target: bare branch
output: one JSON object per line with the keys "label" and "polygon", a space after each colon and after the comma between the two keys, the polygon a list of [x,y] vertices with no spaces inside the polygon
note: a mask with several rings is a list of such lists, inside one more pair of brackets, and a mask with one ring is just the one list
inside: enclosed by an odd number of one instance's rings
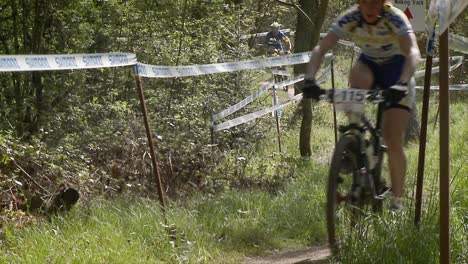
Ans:
{"label": "bare branch", "polygon": [[16,162],[14,159],[11,159],[11,160],[17,168],[19,168],[33,183],[45,192],[48,193],[48,191],[36,181],[34,180],[32,176],[28,173],[17,163]]}
{"label": "bare branch", "polygon": [[295,4],[287,2],[281,0],[277,0],[275,1],[279,3],[279,4],[291,7],[294,7],[295,9]]}
{"label": "bare branch", "polygon": [[316,25],[315,24],[311,19],[297,4],[293,4],[294,8],[302,15],[307,18],[307,19],[312,25]]}
{"label": "bare branch", "polygon": [[311,19],[296,3],[292,2],[286,2],[282,0],[274,0],[278,3],[282,5],[289,6],[287,7],[292,7],[298,11],[299,13],[300,14],[304,16],[313,26],[314,24],[314,23]]}

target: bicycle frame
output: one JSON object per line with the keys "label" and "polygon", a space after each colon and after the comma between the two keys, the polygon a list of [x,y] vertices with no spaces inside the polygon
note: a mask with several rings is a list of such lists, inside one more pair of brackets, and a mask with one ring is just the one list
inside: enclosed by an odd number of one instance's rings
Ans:
{"label": "bicycle frame", "polygon": [[[339,92],[330,91],[327,97],[335,102],[335,109],[347,113],[348,123],[339,127],[340,135],[334,150],[330,166],[327,190],[327,209],[326,213],[328,238],[333,250],[339,250],[340,236],[347,234],[339,231],[349,228],[349,224],[354,225],[362,211],[363,207],[370,204],[373,210],[379,213],[382,209],[384,194],[381,194],[380,187],[384,186],[381,177],[381,171],[383,156],[385,149],[382,145],[381,127],[383,112],[382,94],[378,91],[352,90],[339,90]],[[365,114],[365,101],[373,101],[377,106],[375,127]]]}
{"label": "bicycle frame", "polygon": [[[380,155],[384,153],[385,147],[382,146],[382,138],[380,130],[381,126],[381,120],[383,112],[383,103],[377,103],[376,123],[375,128],[365,114],[362,114],[357,117],[349,116],[350,122],[346,125],[339,126],[340,137],[352,134],[357,138],[359,147],[359,153],[355,153],[358,158],[358,166],[360,169],[360,174],[365,177],[364,183],[364,191],[368,191],[373,198],[374,199],[383,199],[383,197],[378,194],[374,176],[378,176],[380,178],[380,172],[382,159]],[[368,131],[370,135],[370,142],[372,149],[373,157],[368,155],[365,135]],[[379,157],[375,166],[371,168],[369,159],[376,156]],[[379,175],[375,175],[377,172]],[[359,120],[359,122],[355,121]]]}
{"label": "bicycle frame", "polygon": [[375,128],[364,114],[361,117],[362,122],[366,128],[366,131],[370,133],[370,140],[369,144],[371,144],[373,156],[366,155],[367,162],[366,166],[370,167],[369,164],[369,159],[377,158],[376,164],[368,171],[367,176],[368,179],[367,184],[371,191],[372,189],[372,196],[376,199],[383,199],[377,192],[376,180],[380,181],[381,165],[383,158],[382,156],[384,152],[385,148],[382,144],[381,127],[381,121],[383,113],[383,103],[380,103],[377,105],[376,122]]}

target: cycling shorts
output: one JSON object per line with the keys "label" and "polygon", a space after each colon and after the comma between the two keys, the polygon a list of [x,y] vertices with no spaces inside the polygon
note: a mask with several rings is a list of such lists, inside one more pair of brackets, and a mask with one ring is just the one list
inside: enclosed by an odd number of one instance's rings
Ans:
{"label": "cycling shorts", "polygon": [[[361,54],[358,61],[363,64],[369,67],[373,74],[374,79],[374,83],[372,87],[379,87],[383,89],[387,89],[398,82],[400,78],[403,68],[405,61],[405,57],[402,55],[397,55],[388,60],[384,62],[379,64],[364,54]],[[406,110],[411,111],[411,107],[413,103],[415,95],[415,82],[413,78],[408,83],[408,95],[398,102],[390,103],[385,108],[401,108]]]}

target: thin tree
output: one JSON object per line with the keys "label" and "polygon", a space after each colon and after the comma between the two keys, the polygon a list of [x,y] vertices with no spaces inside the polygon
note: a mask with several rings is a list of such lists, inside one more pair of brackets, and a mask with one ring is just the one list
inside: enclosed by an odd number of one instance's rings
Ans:
{"label": "thin tree", "polygon": [[[299,0],[298,11],[295,39],[295,52],[300,52],[311,51],[318,41],[320,37],[320,31],[326,16],[326,12],[329,0],[318,0],[314,1],[304,0]],[[311,99],[303,99],[300,106],[302,114],[302,119],[300,133],[300,140],[299,144],[301,157],[311,157],[311,149],[310,145],[312,125],[312,104]],[[303,74],[305,71],[305,64],[303,64],[294,66],[294,74]],[[296,85],[296,93],[300,92]]]}

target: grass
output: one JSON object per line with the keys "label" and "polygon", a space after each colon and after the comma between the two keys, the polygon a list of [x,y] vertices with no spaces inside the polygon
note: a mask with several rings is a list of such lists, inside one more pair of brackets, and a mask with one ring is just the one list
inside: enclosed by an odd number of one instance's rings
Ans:
{"label": "grass", "polygon": [[[299,157],[297,124],[289,123],[287,118],[292,115],[293,108],[286,108],[283,114],[283,130],[281,136],[284,152],[278,153],[277,137],[273,119],[270,124],[272,128],[265,141],[259,142],[254,151],[245,150],[228,154],[230,163],[222,165],[212,173],[223,173],[223,191],[212,194],[199,194],[182,201],[170,201],[166,213],[167,222],[163,217],[157,201],[124,197],[112,201],[97,199],[88,206],[81,204],[66,215],[46,220],[20,228],[8,223],[3,224],[4,234],[0,236],[0,263],[240,263],[245,256],[260,255],[280,249],[326,244],[325,214],[325,190],[330,158],[334,143],[331,107],[323,102],[314,107],[314,120],[312,142],[312,159],[304,160]],[[414,193],[418,153],[418,143],[410,143],[408,147],[408,165],[406,208],[403,212],[397,214],[385,210],[382,215],[368,215],[346,243],[346,251],[330,260],[335,263],[437,263],[439,248],[438,212],[439,142],[438,129],[432,130],[435,120],[437,97],[432,95],[430,112],[425,174],[423,214],[421,225],[417,228],[413,225]],[[453,263],[468,263],[468,177],[468,156],[465,152],[468,148],[468,113],[467,96],[459,92],[453,94],[450,119],[451,221],[451,251]],[[259,187],[242,190],[234,189],[229,183],[234,177],[248,179]],[[167,231],[174,228],[175,240],[171,242]],[[210,178],[215,179],[220,174],[213,174]]]}
{"label": "grass", "polygon": [[[173,247],[168,241],[168,227],[165,223],[156,201],[140,199],[139,200],[95,201],[88,211],[77,208],[67,215],[22,228],[6,227],[0,259],[0,263],[180,263],[217,263],[221,260],[225,263],[238,263],[243,255],[257,254],[270,249],[304,245],[301,240],[317,239],[317,234],[309,230],[321,222],[315,217],[321,217],[316,208],[321,206],[314,204],[319,201],[314,197],[290,196],[285,194],[273,196],[265,192],[249,192],[227,191],[215,199],[203,197],[195,198],[183,204],[172,204],[167,213],[168,222],[175,227],[176,240]],[[298,231],[308,229],[306,234]],[[324,228],[314,227],[319,230]]]}

